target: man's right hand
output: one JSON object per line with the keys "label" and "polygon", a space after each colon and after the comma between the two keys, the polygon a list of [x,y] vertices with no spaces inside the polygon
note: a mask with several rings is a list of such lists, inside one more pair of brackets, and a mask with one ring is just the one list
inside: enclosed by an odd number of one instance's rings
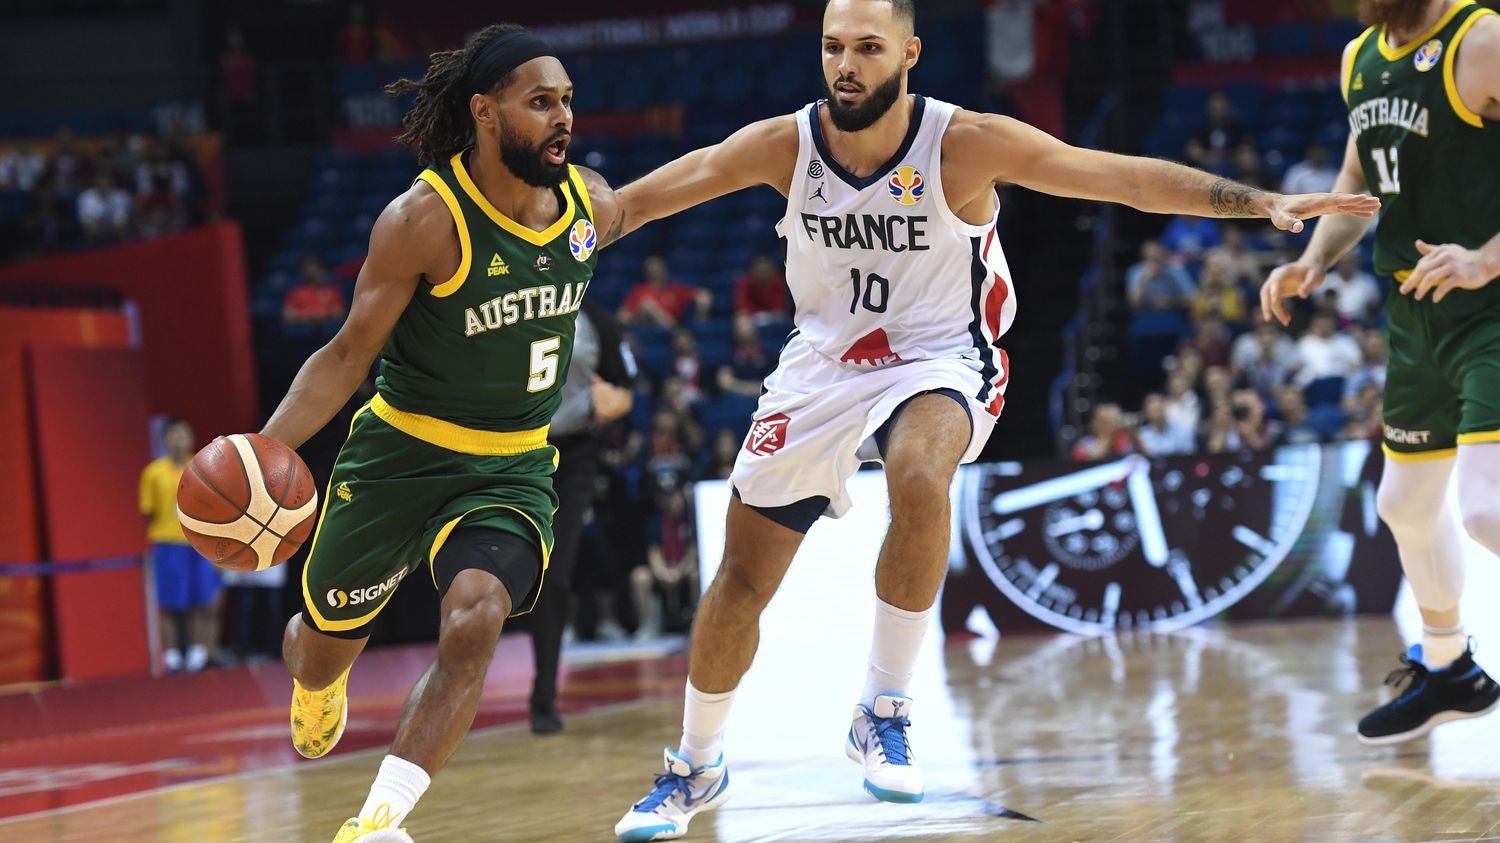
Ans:
{"label": "man's right hand", "polygon": [[1275,319],[1285,326],[1289,325],[1291,315],[1285,304],[1285,299],[1295,295],[1305,300],[1323,282],[1326,270],[1300,261],[1276,267],[1261,287],[1260,296],[1263,314],[1267,320]]}

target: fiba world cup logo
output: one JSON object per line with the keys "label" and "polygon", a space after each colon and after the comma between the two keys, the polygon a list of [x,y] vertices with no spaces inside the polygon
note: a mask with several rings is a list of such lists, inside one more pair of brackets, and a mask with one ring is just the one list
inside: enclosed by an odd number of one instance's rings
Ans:
{"label": "fiba world cup logo", "polygon": [[569,236],[569,244],[570,250],[575,259],[581,262],[586,261],[595,249],[597,242],[596,230],[588,220],[579,220],[574,225]]}
{"label": "fiba world cup logo", "polygon": [[920,202],[925,192],[925,181],[920,171],[914,167],[908,165],[904,165],[897,168],[888,179],[888,189],[892,198],[903,206],[911,206]]}
{"label": "fiba world cup logo", "polygon": [[1414,58],[1414,64],[1418,71],[1425,72],[1435,67],[1442,52],[1442,42],[1436,39],[1432,39],[1422,45],[1417,51]]}

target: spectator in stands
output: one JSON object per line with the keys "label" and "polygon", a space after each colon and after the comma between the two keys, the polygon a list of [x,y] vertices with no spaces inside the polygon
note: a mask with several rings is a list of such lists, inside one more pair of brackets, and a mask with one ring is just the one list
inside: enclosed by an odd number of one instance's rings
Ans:
{"label": "spectator in stands", "polygon": [[165,454],[147,465],[140,476],[139,491],[140,511],[147,521],[148,540],[152,543],[151,561],[155,579],[164,665],[168,671],[198,671],[207,666],[217,639],[220,580],[217,569],[188,543],[176,514],[176,491],[184,470],[194,454],[195,437],[192,426],[183,419],[172,419],[164,426],[162,435]]}
{"label": "spectator in stands", "polygon": [[681,632],[688,628],[698,592],[696,544],[691,511],[681,488],[662,493],[658,500],[658,513],[650,516],[647,525],[647,563],[631,573],[632,588],[641,625],[636,632],[636,640],[650,640],[665,632]]}
{"label": "spectator in stands", "polygon": [[1383,393],[1386,381],[1388,350],[1386,339],[1381,331],[1366,330],[1361,344],[1363,357],[1360,365],[1349,377],[1346,386],[1346,397],[1359,393],[1372,384],[1379,393]]}
{"label": "spectator in stands", "polygon": [[71,129],[62,128],[57,131],[55,142],[56,148],[49,162],[46,178],[61,197],[70,197],[78,194],[94,181],[89,162],[76,148],[76,139]]}
{"label": "spectator in stands", "polygon": [[1251,388],[1233,391],[1230,399],[1231,411],[1235,421],[1235,431],[1240,440],[1241,447],[1253,450],[1262,450],[1275,442],[1280,432],[1280,425],[1266,418],[1265,405],[1256,391]]}
{"label": "spectator in stands", "polygon": [[1190,314],[1195,322],[1211,317],[1236,326],[1243,326],[1248,318],[1248,309],[1244,290],[1232,279],[1229,266],[1223,258],[1205,261],[1197,290],[1191,299]]}
{"label": "spectator in stands", "polygon": [[1159,241],[1149,240],[1141,246],[1141,260],[1127,270],[1125,281],[1127,296],[1132,309],[1138,312],[1147,311],[1168,311],[1186,307],[1194,290],[1193,282],[1184,269],[1170,262],[1168,252]]}
{"label": "spectator in stands", "polygon": [[1356,440],[1360,439],[1379,440],[1383,436],[1382,411],[1382,391],[1375,383],[1366,381],[1356,393],[1347,394],[1343,406],[1347,417],[1341,434],[1344,439]]}
{"label": "spectator in stands", "polygon": [[186,161],[175,158],[165,142],[158,140],[150,143],[143,159],[138,165],[133,174],[137,194],[146,194],[163,185],[181,199],[186,199],[191,187],[191,169]]}
{"label": "spectator in stands", "polygon": [[720,429],[715,435],[707,464],[701,478],[707,480],[726,479],[730,477],[741,443],[732,430]]}
{"label": "spectator in stands", "polygon": [[1223,91],[1216,91],[1208,98],[1205,124],[1189,139],[1185,150],[1187,159],[1202,168],[1216,171],[1224,165],[1233,150],[1238,147],[1247,134],[1233,119],[1231,101]]}
{"label": "spectator in stands", "polygon": [[1359,251],[1357,247],[1345,254],[1325,277],[1318,291],[1319,295],[1325,297],[1331,294],[1335,297],[1335,305],[1341,318],[1347,322],[1362,325],[1369,324],[1384,299],[1380,285],[1374,277],[1361,269]]}
{"label": "spectator in stands", "polygon": [[1205,264],[1212,261],[1218,261],[1223,264],[1230,277],[1231,282],[1237,285],[1245,285],[1257,291],[1265,276],[1267,265],[1261,254],[1248,247],[1248,236],[1244,228],[1237,226],[1227,226],[1222,229],[1222,243],[1204,253],[1203,257]]}
{"label": "spectator in stands", "polygon": [[755,397],[760,394],[763,381],[773,368],[773,360],[764,347],[751,316],[741,313],[734,317],[732,330],[733,350],[729,364],[720,367],[716,376],[717,387],[721,393]]}
{"label": "spectator in stands", "polygon": [[748,271],[737,278],[734,285],[735,314],[749,316],[758,324],[774,321],[783,321],[789,318],[790,312],[786,279],[769,254],[761,253],[754,258]]}
{"label": "spectator in stands", "polygon": [[363,3],[353,3],[348,7],[346,24],[337,34],[336,55],[339,60],[352,63],[370,61],[375,53],[375,44],[374,37],[367,23],[367,13]]}
{"label": "spectator in stands", "polygon": [[220,59],[224,95],[231,106],[243,106],[254,102],[256,98],[257,78],[257,63],[247,48],[243,31],[237,27],[231,27],[226,34],[225,47]]}
{"label": "spectator in stands", "polygon": [[1211,407],[1230,400],[1233,387],[1233,377],[1225,366],[1212,365],[1203,370],[1202,385],[1203,400],[1205,405]]}
{"label": "spectator in stands", "polygon": [[173,186],[171,175],[164,172],[157,172],[152,175],[152,182],[136,199],[137,228],[142,237],[150,238],[180,231],[186,226],[186,215],[182,197]]}
{"label": "spectator in stands", "polygon": [[1276,390],[1289,381],[1296,370],[1299,360],[1295,344],[1286,334],[1279,324],[1261,319],[1257,308],[1257,323],[1253,331],[1248,332],[1235,340],[1231,353],[1231,372],[1236,379],[1256,389],[1263,398],[1273,396]]}
{"label": "spectator in stands", "polygon": [[336,321],[344,319],[346,308],[343,293],[332,281],[329,273],[321,258],[313,254],[303,255],[299,268],[300,283],[288,290],[284,300],[283,319],[289,323],[309,323]]}
{"label": "spectator in stands", "polygon": [[1133,435],[1123,426],[1121,408],[1117,403],[1107,402],[1096,405],[1090,420],[1090,433],[1079,439],[1073,449],[1073,457],[1081,461],[1100,460],[1132,453],[1137,450]]}
{"label": "spectator in stands", "polygon": [[1349,377],[1360,365],[1364,357],[1358,344],[1349,334],[1339,333],[1335,315],[1325,312],[1314,313],[1308,333],[1299,340],[1297,346],[1299,369],[1296,379],[1298,385],[1305,386],[1312,381],[1327,377]]}
{"label": "spectator in stands", "polygon": [[37,253],[46,253],[61,250],[73,241],[77,228],[74,221],[65,211],[55,192],[50,185],[42,184],[33,193],[31,206],[21,223],[24,234],[23,249]]}
{"label": "spectator in stands", "polygon": [[1192,453],[1194,446],[1193,428],[1175,425],[1168,419],[1166,398],[1161,394],[1152,392],[1143,401],[1143,419],[1136,433],[1137,443],[1144,454],[1154,457]]}
{"label": "spectator in stands", "polygon": [[[1260,154],[1252,139],[1246,137],[1235,149],[1233,157],[1233,168],[1236,180],[1248,186],[1263,190],[1273,190],[1264,172]],[[1250,224],[1261,225],[1264,221],[1256,220],[1247,220]]]}
{"label": "spectator in stands", "polygon": [[691,403],[695,403],[703,398],[704,390],[702,363],[692,333],[685,329],[679,329],[673,332],[672,343],[674,358],[673,367],[676,377],[681,381],[686,399]]}
{"label": "spectator in stands", "polygon": [[47,157],[37,146],[17,144],[0,157],[0,190],[9,190],[29,192],[37,188],[47,174],[49,164]]}
{"label": "spectator in stands", "polygon": [[132,200],[129,194],[117,186],[107,173],[100,173],[96,178],[93,186],[79,195],[77,206],[78,221],[87,243],[94,245],[117,242],[126,238],[131,229]]}
{"label": "spectator in stands", "polygon": [[1283,423],[1280,444],[1304,444],[1320,442],[1322,438],[1321,434],[1308,423],[1308,409],[1301,389],[1294,385],[1287,385],[1280,388],[1276,395],[1278,411]]}
{"label": "spectator in stands", "polygon": [[685,429],[686,421],[670,408],[661,407],[655,412],[645,454],[647,471],[653,476],[658,487],[673,488],[680,485],[688,478],[697,449],[694,439],[701,443],[701,432],[695,437]]}
{"label": "spectator in stands", "polygon": [[1327,149],[1322,143],[1313,142],[1306,147],[1303,160],[1289,167],[1284,176],[1280,190],[1284,193],[1315,193],[1332,191],[1337,175],[1337,170],[1331,163]]}
{"label": "spectator in stands", "polygon": [[1207,315],[1197,321],[1193,336],[1183,341],[1184,345],[1197,351],[1202,357],[1205,367],[1223,367],[1229,364],[1230,339],[1224,321],[1216,315]]}
{"label": "spectator in stands", "polygon": [[1180,368],[1169,374],[1167,381],[1166,417],[1169,425],[1191,431],[1195,437],[1201,420],[1202,410],[1202,403],[1195,389],[1195,378],[1186,371]]}
{"label": "spectator in stands", "polygon": [[1244,442],[1240,435],[1232,403],[1226,399],[1212,405],[1213,409],[1205,426],[1203,437],[1203,451],[1212,454],[1219,454],[1240,451],[1244,446]]}
{"label": "spectator in stands", "polygon": [[1204,217],[1173,216],[1160,236],[1161,242],[1174,254],[1188,260],[1198,260],[1209,250],[1222,244],[1222,232],[1218,221]]}
{"label": "spectator in stands", "polygon": [[643,264],[643,280],[632,289],[620,309],[620,320],[627,324],[653,324],[668,328],[675,327],[687,316],[690,308],[696,306],[696,316],[700,319],[706,318],[711,307],[711,295],[707,290],[672,280],[665,260],[659,256],[651,256]]}

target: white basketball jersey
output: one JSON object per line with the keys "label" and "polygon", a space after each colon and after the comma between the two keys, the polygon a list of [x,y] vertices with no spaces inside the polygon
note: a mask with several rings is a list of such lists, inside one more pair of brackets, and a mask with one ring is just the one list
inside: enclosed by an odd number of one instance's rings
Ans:
{"label": "white basketball jersey", "polygon": [[848,173],[831,157],[821,134],[817,102],[798,112],[799,154],[790,189],[787,214],[775,227],[788,243],[786,276],[795,304],[795,321],[799,338],[827,358],[855,368],[871,369],[931,358],[961,356],[978,361],[986,385],[978,398],[982,406],[1001,401],[999,388],[1009,377],[1004,352],[994,346],[1011,324],[1017,306],[1009,269],[996,234],[998,211],[986,226],[965,223],[952,212],[942,190],[941,141],[957,106],[916,95],[909,131],[897,153],[872,175],[860,179]]}

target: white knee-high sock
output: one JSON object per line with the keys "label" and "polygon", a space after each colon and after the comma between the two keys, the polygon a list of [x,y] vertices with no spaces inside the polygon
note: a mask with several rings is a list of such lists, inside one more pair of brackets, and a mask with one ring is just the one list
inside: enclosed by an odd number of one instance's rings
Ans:
{"label": "white knee-high sock", "polygon": [[388,755],[383,759],[378,775],[358,816],[369,825],[382,828],[397,828],[405,817],[415,806],[430,784],[430,777],[424,769],[413,763],[392,755]]}
{"label": "white knee-high sock", "polygon": [[1411,585],[1419,607],[1430,612],[1447,612],[1457,609],[1464,582],[1464,570],[1460,526],[1454,509],[1447,502],[1448,481],[1454,465],[1454,459],[1403,462],[1387,459],[1377,497],[1377,506],[1380,516],[1390,528],[1396,540],[1404,572]]}
{"label": "white knee-high sock", "polygon": [[861,698],[862,704],[873,707],[876,695],[885,694],[907,695],[925,632],[935,611],[935,604],[920,613],[898,608],[877,598],[874,632],[866,682]]}
{"label": "white knee-high sock", "polygon": [[683,733],[678,753],[685,758],[695,767],[710,765],[717,761],[722,751],[723,738],[735,690],[715,694],[700,691],[689,681],[686,688]]}

